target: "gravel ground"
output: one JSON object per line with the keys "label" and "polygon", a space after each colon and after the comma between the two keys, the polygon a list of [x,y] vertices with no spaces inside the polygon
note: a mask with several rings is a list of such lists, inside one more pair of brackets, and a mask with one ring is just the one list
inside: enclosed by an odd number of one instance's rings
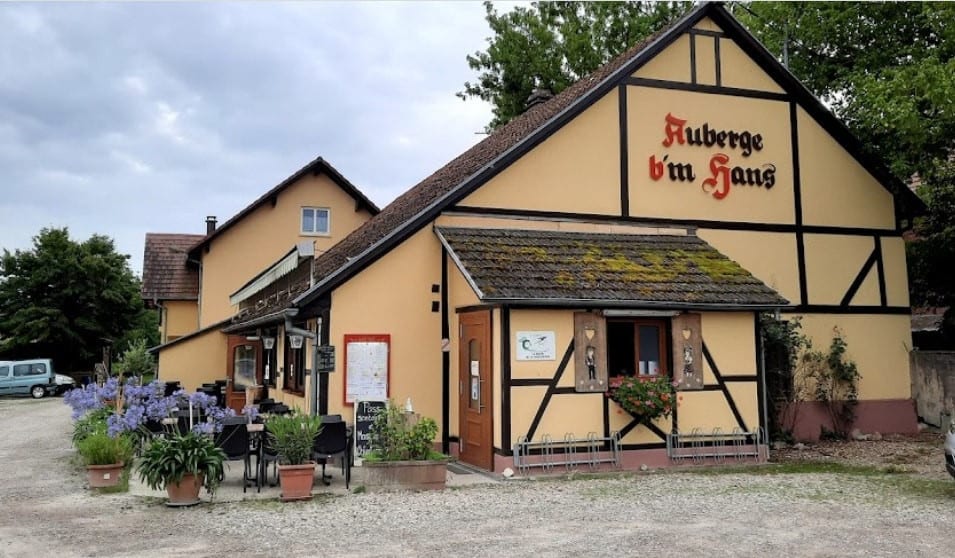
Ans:
{"label": "gravel ground", "polygon": [[[946,528],[954,521],[955,481],[916,473],[759,474],[767,469],[711,473],[665,472],[585,478],[498,482],[420,494],[329,494],[305,503],[284,504],[273,499],[207,503],[188,509],[168,509],[159,500],[131,493],[93,494],[85,488],[85,477],[71,460],[68,410],[60,400],[0,399],[0,460],[6,473],[0,476],[0,556],[219,556],[426,556],[465,555],[616,556],[652,555],[765,556],[782,554],[800,556],[939,556],[951,554]],[[930,440],[909,455],[928,462]],[[861,448],[887,447],[885,442],[859,442]],[[795,457],[802,459],[820,448],[812,447]],[[930,458],[941,468],[941,449]]]}

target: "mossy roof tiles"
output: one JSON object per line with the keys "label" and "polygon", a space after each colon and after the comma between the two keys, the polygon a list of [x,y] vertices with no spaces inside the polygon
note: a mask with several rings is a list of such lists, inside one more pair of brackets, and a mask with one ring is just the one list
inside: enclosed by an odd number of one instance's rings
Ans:
{"label": "mossy roof tiles", "polygon": [[788,305],[788,301],[736,263],[695,235],[636,235],[523,230],[438,227],[436,231],[479,293],[482,300],[488,302],[525,301],[563,303],[583,301],[658,306],[777,307]]}

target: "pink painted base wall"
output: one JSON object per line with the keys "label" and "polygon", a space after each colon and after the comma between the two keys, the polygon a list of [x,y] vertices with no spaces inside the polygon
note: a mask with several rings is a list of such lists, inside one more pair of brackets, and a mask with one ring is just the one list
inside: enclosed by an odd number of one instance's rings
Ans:
{"label": "pink painted base wall", "polygon": [[[877,432],[884,434],[918,434],[915,402],[911,399],[892,399],[890,400],[873,400],[859,401],[855,409],[856,417],[853,427],[867,434]],[[832,422],[823,403],[817,402],[798,402],[785,407],[780,414],[780,422],[784,427],[792,429],[794,438],[798,441],[818,442],[823,426],[832,431]]]}

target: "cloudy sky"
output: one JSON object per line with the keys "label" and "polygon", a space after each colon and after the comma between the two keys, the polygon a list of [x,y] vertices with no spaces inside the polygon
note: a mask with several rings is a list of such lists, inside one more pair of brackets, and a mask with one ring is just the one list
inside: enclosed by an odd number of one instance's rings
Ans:
{"label": "cloudy sky", "polygon": [[477,134],[491,118],[489,105],[477,100],[462,101],[453,95],[474,75],[464,56],[484,47],[490,34],[479,2],[219,3],[114,3],[102,4],[0,3],[0,249],[29,249],[32,237],[44,226],[68,226],[75,240],[100,232],[114,238],[119,251],[131,255],[131,268],[140,273],[145,232],[204,232],[204,216],[216,214],[221,222],[320,154],[381,206],[483,137]]}

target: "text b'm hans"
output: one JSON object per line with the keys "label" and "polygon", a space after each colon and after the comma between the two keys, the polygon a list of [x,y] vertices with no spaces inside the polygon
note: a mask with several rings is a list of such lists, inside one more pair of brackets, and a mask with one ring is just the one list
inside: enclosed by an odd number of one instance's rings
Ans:
{"label": "text b'm hans", "polygon": [[[743,157],[749,157],[752,153],[763,149],[763,139],[761,134],[754,134],[748,131],[724,131],[710,128],[708,122],[697,128],[686,126],[686,120],[677,118],[668,112],[665,118],[665,136],[662,142],[664,147],[670,147],[675,143],[683,145],[739,149]],[[710,176],[701,182],[703,191],[712,194],[715,199],[723,199],[729,194],[731,185],[760,186],[770,190],[775,184],[776,166],[770,163],[765,164],[760,167],[731,166],[729,156],[724,153],[716,153],[711,156],[709,163]],[[695,182],[696,176],[691,163],[675,162],[668,162],[668,154],[658,161],[654,154],[649,159],[649,171],[651,179],[658,180],[666,173],[671,181],[688,182]]]}

